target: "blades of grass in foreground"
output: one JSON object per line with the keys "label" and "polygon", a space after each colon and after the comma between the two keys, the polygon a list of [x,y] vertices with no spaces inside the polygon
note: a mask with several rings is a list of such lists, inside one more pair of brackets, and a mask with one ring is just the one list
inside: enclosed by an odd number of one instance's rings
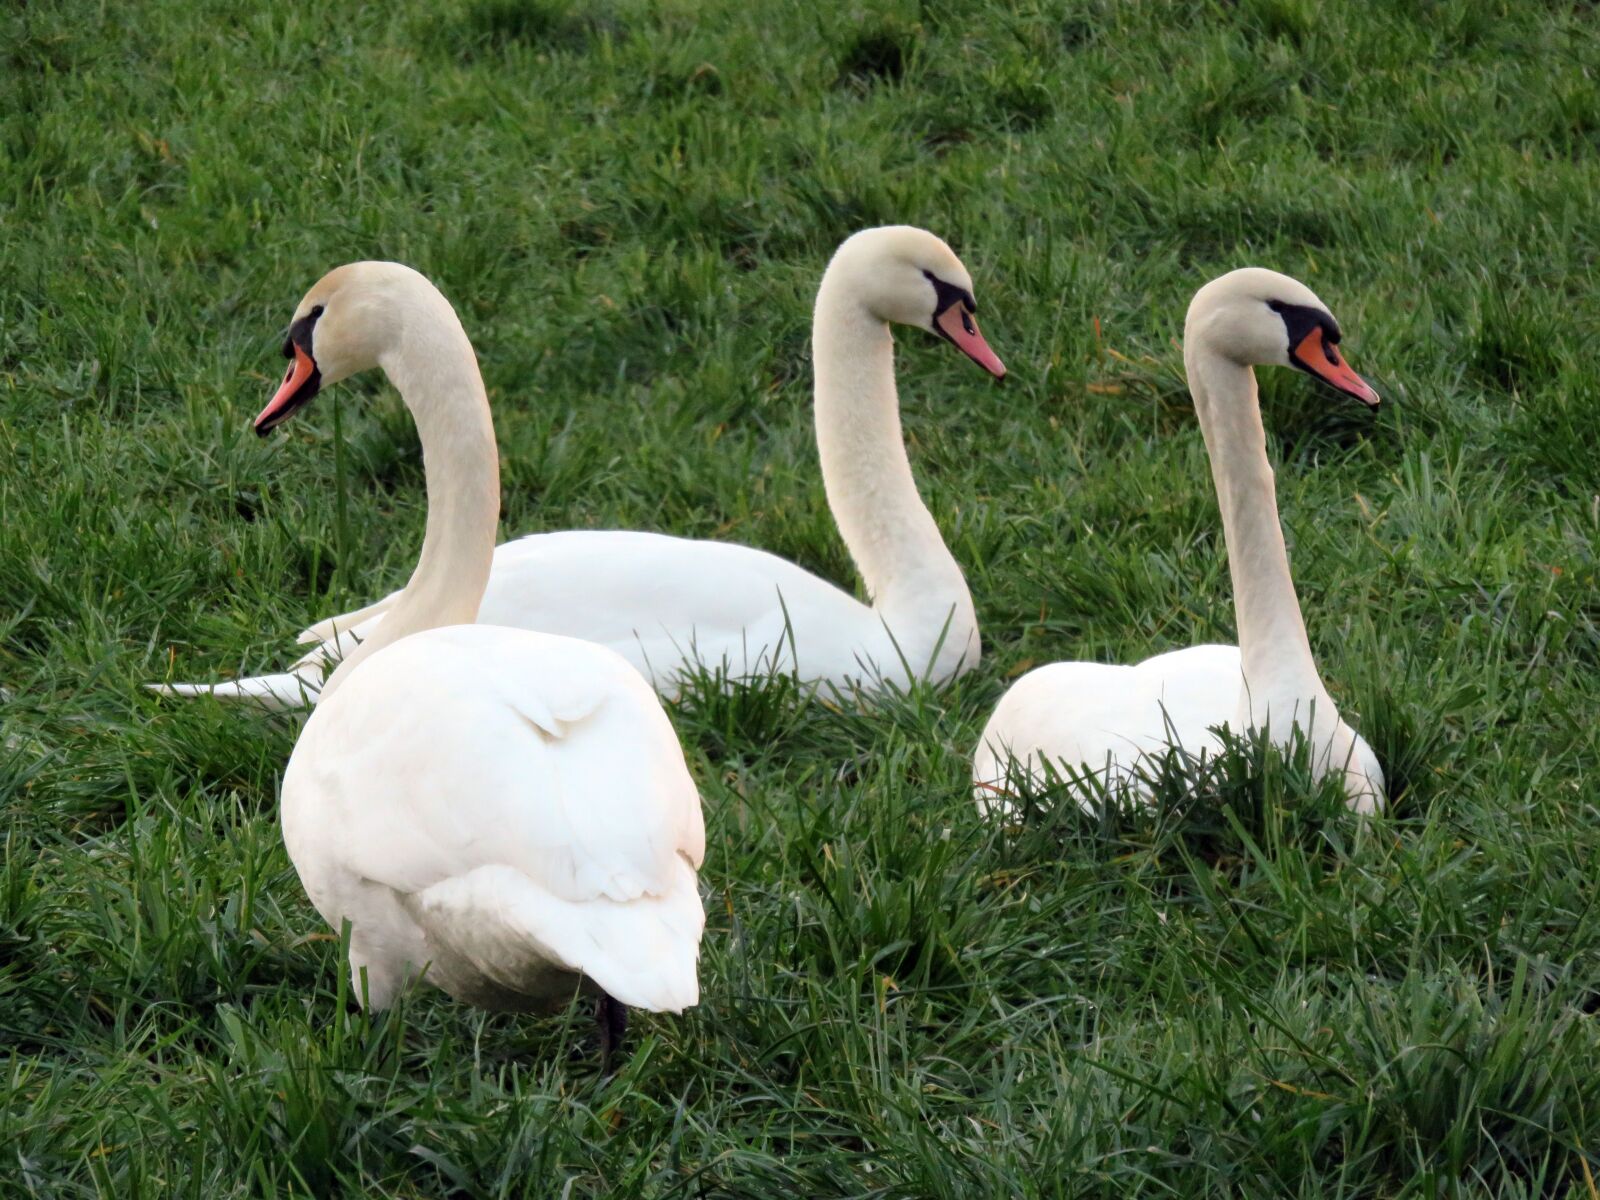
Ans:
{"label": "blades of grass in foreground", "polygon": [[[1078,1197],[1595,1196],[1600,824],[1600,552],[1595,345],[1600,39],[1583,5],[1091,2],[838,6],[450,1],[320,10],[146,0],[134,14],[67,0],[0,16],[0,688],[0,1062],[0,1192],[64,1197],[253,1195]],[[528,1019],[478,1015],[424,990],[381,1018],[349,1010],[343,961],[284,859],[274,808],[297,721],[153,700],[138,684],[281,666],[298,628],[403,583],[422,539],[424,501],[415,435],[385,388],[353,386],[264,443],[247,426],[289,307],[321,270],[358,257],[407,260],[453,297],[479,351],[502,451],[504,531],[635,527],[748,542],[855,587],[817,472],[807,341],[816,279],[838,240],[864,223],[930,226],[972,267],[986,334],[1012,370],[1002,392],[932,339],[896,343],[904,427],[919,488],[972,584],[986,658],[949,689],[913,688],[866,711],[772,682],[739,691],[696,679],[671,711],[706,799],[708,919],[701,1006],[680,1018],[638,1016],[631,1058],[602,1086],[579,1011]],[[1386,398],[1372,421],[1287,370],[1260,372],[1266,427],[1308,632],[1331,691],[1389,772],[1394,817],[1354,820],[1295,761],[1240,744],[1205,764],[1167,763],[1150,811],[1044,793],[1015,831],[982,822],[970,797],[969,754],[995,699],[1027,666],[1070,657],[1112,662],[1235,635],[1214,491],[1173,341],[1197,284],[1251,262],[1303,277],[1340,313],[1350,357]]]}

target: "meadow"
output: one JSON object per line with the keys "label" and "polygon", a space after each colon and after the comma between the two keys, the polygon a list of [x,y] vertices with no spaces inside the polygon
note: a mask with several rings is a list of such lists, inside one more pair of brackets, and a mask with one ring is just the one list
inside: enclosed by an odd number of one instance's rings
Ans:
{"label": "meadow", "polygon": [[[371,6],[60,0],[0,14],[0,1196],[1376,1197],[1600,1196],[1600,292],[1600,21],[1589,4],[1499,0],[1002,0],[747,4],[718,0],[406,0]],[[423,532],[422,468],[406,411],[377,374],[330,391],[270,440],[248,428],[281,373],[281,332],[303,290],[337,262],[394,257],[425,271],[455,303],[481,357],[502,450],[503,532],[630,526],[749,542],[851,587],[856,577],[826,508],[810,422],[809,304],[833,246],[863,225],[920,224],[948,239],[973,273],[986,336],[1012,372],[1001,386],[929,336],[898,335],[903,418],[920,487],[971,584],[985,641],[982,666],[945,691],[919,687],[870,711],[812,701],[781,682],[736,693],[696,687],[670,710],[703,795],[709,836],[701,1004],[681,1018],[639,1015],[616,1076],[601,1078],[586,1006],[549,1019],[487,1016],[423,990],[376,1019],[351,1009],[339,945],[305,900],[278,835],[275,792],[299,722],[151,696],[141,682],[243,674],[286,663],[300,627],[404,583]],[[1260,372],[1280,504],[1312,643],[1330,690],[1389,772],[1392,814],[1360,821],[1283,757],[1242,746],[1194,800],[1091,819],[1047,801],[1011,832],[978,819],[967,766],[981,722],[1016,674],[1057,657],[1122,661],[1235,633],[1217,506],[1176,343],[1193,289],[1246,263],[1303,278],[1340,317],[1350,360],[1385,397],[1376,417],[1293,371]]]}

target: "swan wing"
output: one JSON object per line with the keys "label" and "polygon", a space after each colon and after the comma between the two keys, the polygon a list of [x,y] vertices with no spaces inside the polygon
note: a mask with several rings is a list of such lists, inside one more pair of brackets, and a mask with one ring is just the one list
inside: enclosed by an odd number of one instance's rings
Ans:
{"label": "swan wing", "polygon": [[[807,682],[861,680],[870,687],[879,678],[902,680],[930,669],[933,649],[886,630],[881,614],[833,584],[773,554],[743,545],[632,531],[574,531],[532,535],[498,546],[478,623],[561,635],[606,646],[629,661],[663,694],[675,695],[685,674],[700,666],[738,679],[795,671]],[[319,682],[352,649],[378,629],[397,593],[366,607],[320,621],[301,632],[297,640],[310,648],[288,670],[301,684],[282,676],[250,677],[218,684],[174,684],[155,688],[172,695],[212,695],[221,700],[256,699],[275,708],[299,708],[314,703]],[[976,644],[976,634],[957,613],[939,648],[944,658]]]}
{"label": "swan wing", "polygon": [[[361,913],[346,911],[345,898],[374,883],[400,897],[433,943],[503,983],[553,965],[588,974],[622,1002],[669,1008],[684,995],[683,979],[692,976],[703,919],[694,873],[705,853],[698,794],[669,721],[648,686],[629,665],[599,646],[478,624],[434,630],[403,639],[372,657],[308,722],[284,780],[283,813],[285,841],[315,903],[332,925],[348,918],[360,933]],[[662,957],[677,964],[671,972],[658,969]]]}
{"label": "swan wing", "polygon": [[724,667],[734,677],[796,668],[796,651],[802,674],[829,673],[840,659],[853,663],[851,648],[881,632],[881,622],[872,610],[832,584],[775,555],[743,545],[630,531],[577,531],[530,536],[500,547],[479,619],[559,634],[605,645],[624,656],[666,692],[680,675],[697,665]]}
{"label": "swan wing", "polygon": [[1123,770],[1176,744],[1193,755],[1216,746],[1214,728],[1229,721],[1238,696],[1240,661],[1236,646],[1198,646],[1157,656],[1135,665],[1070,662],[1050,664],[1027,673],[1002,697],[982,734],[974,758],[975,797],[983,808],[1004,807],[1005,783],[1013,766],[1042,781],[1044,761],[1059,773],[1062,767],[1092,772]]}

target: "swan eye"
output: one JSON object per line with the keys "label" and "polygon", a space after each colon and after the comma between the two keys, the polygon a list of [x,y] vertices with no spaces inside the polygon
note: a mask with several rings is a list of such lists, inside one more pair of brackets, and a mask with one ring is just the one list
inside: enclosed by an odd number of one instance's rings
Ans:
{"label": "swan eye", "polygon": [[285,359],[293,358],[295,344],[300,341],[309,352],[311,327],[325,311],[325,307],[319,304],[313,307],[308,313],[290,326],[289,334],[282,346],[282,354]]}
{"label": "swan eye", "polygon": [[[973,297],[966,289],[949,283],[928,270],[923,268],[922,273],[935,289],[936,303],[933,316],[936,318],[954,305],[963,305],[963,320],[967,322],[966,313],[975,313],[977,306]],[[968,321],[968,332],[973,332]]]}
{"label": "swan eye", "polygon": [[1322,343],[1332,356],[1332,346],[1341,340],[1341,331],[1329,312],[1316,307],[1296,304],[1269,298],[1266,306],[1282,319],[1291,349],[1298,347],[1313,329],[1320,329],[1322,333]]}
{"label": "swan eye", "polygon": [[960,312],[963,327],[969,335],[975,335],[977,331],[969,312],[964,306]]}

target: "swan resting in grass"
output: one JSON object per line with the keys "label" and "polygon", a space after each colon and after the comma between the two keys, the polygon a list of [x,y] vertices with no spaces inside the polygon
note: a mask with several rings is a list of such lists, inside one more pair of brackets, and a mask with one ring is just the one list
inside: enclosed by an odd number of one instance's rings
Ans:
{"label": "swan resting in grass", "polygon": [[349,922],[349,962],[357,996],[381,1009],[418,974],[458,999],[489,1009],[523,1011],[561,1005],[580,991],[598,994],[604,1057],[623,1035],[628,1007],[677,1013],[698,1002],[697,957],[705,917],[696,883],[705,840],[698,794],[672,727],[652,689],[628,661],[604,646],[548,634],[474,623],[490,571],[499,509],[497,456],[489,406],[471,346],[450,304],[423,276],[397,263],[361,262],[335,269],[312,288],[296,311],[284,352],[291,362],[286,379],[254,425],[265,436],[327,385],[378,364],[398,388],[419,429],[428,486],[427,526],[418,565],[380,624],[336,667],[297,742],[281,785],[282,829],[289,854],[314,906],[336,931]]}
{"label": "swan resting in grass", "polygon": [[[478,621],[554,633],[607,645],[632,663],[666,696],[677,694],[685,674],[703,668],[737,681],[792,671],[802,683],[868,691],[921,679],[945,681],[977,664],[980,634],[966,581],[915,486],[902,437],[890,325],[897,323],[935,332],[998,378],[1006,371],[977,328],[972,282],[964,265],[943,241],[922,229],[902,226],[863,230],[842,243],[822,278],[813,319],[816,435],[829,505],[873,602],[865,604],[838,587],[773,554],[744,545],[631,531],[575,531],[531,535],[497,547]],[[391,619],[402,592],[360,610],[323,620],[299,636],[313,647],[288,672],[221,683],[152,685],[166,694],[254,701],[270,709],[299,708],[314,700],[327,670]]]}
{"label": "swan resting in grass", "polygon": [[1305,285],[1273,271],[1246,267],[1209,282],[1195,294],[1185,321],[1184,360],[1219,499],[1237,617],[1239,646],[1206,645],[1165,653],[1131,666],[1066,661],[1025,674],[1001,699],[980,738],[973,764],[975,798],[985,813],[1010,814],[1017,782],[1041,788],[1054,777],[1117,792],[1149,795],[1145,781],[1173,746],[1195,757],[1221,749],[1216,727],[1260,731],[1280,747],[1303,735],[1318,777],[1340,772],[1350,808],[1369,814],[1385,806],[1384,775],[1370,746],[1342,720],[1317,671],[1290,573],[1253,372],[1254,365],[1291,365],[1376,409],[1380,397],[1340,356],[1340,328],[1326,306]]}

